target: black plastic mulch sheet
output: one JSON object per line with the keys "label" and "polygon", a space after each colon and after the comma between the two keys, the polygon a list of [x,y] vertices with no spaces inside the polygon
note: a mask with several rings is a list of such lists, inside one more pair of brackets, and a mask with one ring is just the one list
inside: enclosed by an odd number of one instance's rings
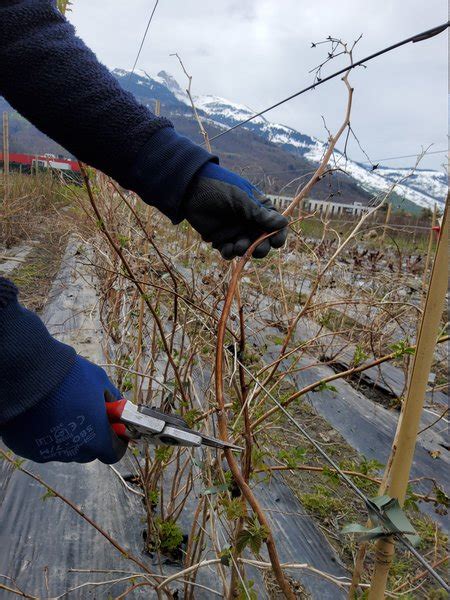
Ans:
{"label": "black plastic mulch sheet", "polygon": [[[122,555],[91,526],[62,501],[53,497],[44,498],[46,489],[23,473],[12,469],[6,461],[1,461],[0,466],[0,573],[4,584],[14,588],[17,584],[25,593],[42,598],[53,598],[73,589],[66,597],[70,599],[103,599],[116,597],[132,585],[130,578],[140,569]],[[46,482],[72,501],[130,552],[137,556],[159,574],[159,562],[143,552],[144,511],[141,498],[127,491],[110,467],[97,462],[84,465],[52,463],[40,465],[26,461],[23,465],[42,477]],[[348,575],[317,524],[307,515],[284,482],[274,477],[269,484],[257,486],[257,494],[270,519],[281,560],[285,562],[305,563],[339,577]],[[99,356],[99,346],[95,341],[98,334],[98,320],[91,321],[96,298],[92,296],[92,274],[83,273],[83,266],[77,262],[78,243],[69,243],[63,262],[63,268],[53,287],[50,303],[45,312],[45,319],[63,340],[78,346],[79,352],[93,359]],[[343,590],[315,574],[293,570],[290,574],[301,581],[313,599],[336,600],[347,597]],[[198,583],[213,589],[216,593],[197,587],[195,593],[197,600],[221,596],[221,584],[214,566],[211,570],[200,569],[197,579]],[[185,532],[189,532],[197,495],[202,489],[194,489],[179,523]],[[250,568],[250,576],[255,579],[255,590],[259,598],[268,598],[259,572]],[[147,586],[133,591],[127,598],[153,598],[157,595]],[[179,571],[182,566],[165,562],[162,568],[166,575]],[[181,589],[178,597],[182,599],[182,583],[173,583],[171,589]],[[125,458],[118,467],[125,474],[128,468]],[[13,597],[10,592],[0,591],[0,598]],[[164,475],[166,484],[170,484],[170,471]],[[90,582],[106,582],[96,586],[86,584]],[[206,558],[215,557],[213,552],[206,552]],[[136,576],[135,583],[144,581]]]}

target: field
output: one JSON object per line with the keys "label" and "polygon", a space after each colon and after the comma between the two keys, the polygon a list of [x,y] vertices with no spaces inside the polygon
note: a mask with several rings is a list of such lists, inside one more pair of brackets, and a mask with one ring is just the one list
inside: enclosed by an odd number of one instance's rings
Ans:
{"label": "field", "polygon": [[[359,537],[341,532],[349,523],[367,524],[367,506],[343,478],[342,473],[368,498],[377,495],[389,457],[413,362],[417,333],[437,240],[427,222],[384,225],[385,213],[375,211],[368,219],[336,221],[303,212],[293,221],[287,246],[262,261],[249,261],[241,268],[221,260],[185,222],[175,229],[162,215],[97,172],[88,170],[84,187],[66,185],[45,172],[33,177],[11,174],[8,190],[1,192],[0,273],[15,280],[24,304],[40,313],[52,332],[103,367],[128,399],[182,416],[190,426],[243,447],[243,453],[133,444],[118,467],[24,463],[4,452],[2,513],[15,515],[5,527],[1,567],[3,589],[22,597],[171,598],[283,598],[277,564],[294,598],[323,598],[352,597],[365,598],[376,558],[372,541],[363,559]],[[418,550],[441,575],[446,571],[448,521],[447,360],[446,314],[441,323],[404,509],[420,538]],[[447,595],[409,552],[398,543],[389,576],[387,597],[441,599]],[[363,573],[358,585],[351,583],[355,562]],[[47,527],[52,528],[50,548]]]}

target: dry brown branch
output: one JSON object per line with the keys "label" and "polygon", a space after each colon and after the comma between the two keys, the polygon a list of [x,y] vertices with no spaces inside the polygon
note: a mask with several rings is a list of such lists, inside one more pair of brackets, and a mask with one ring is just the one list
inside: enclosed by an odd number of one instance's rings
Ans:
{"label": "dry brown branch", "polygon": [[[313,390],[322,384],[328,383],[332,381],[359,373],[388,361],[398,358],[398,352],[395,351],[368,363],[339,372],[324,378],[309,385],[294,393],[281,404],[285,407],[292,403],[296,399]],[[275,405],[255,421],[254,421],[251,428],[254,429],[280,409]],[[449,340],[450,336],[443,336],[435,343],[442,343]],[[412,345],[407,348],[407,350],[415,350],[416,345]]]}
{"label": "dry brown branch", "polygon": [[195,118],[199,126],[200,131],[204,139],[204,141],[208,151],[211,153],[212,152],[208,134],[204,127],[199,115],[192,97],[191,92],[192,76],[188,74],[186,69],[181,58],[178,53],[174,53],[169,56],[175,56],[178,60],[181,66],[183,71],[188,79],[188,87],[186,90]]}
{"label": "dry brown branch", "polygon": [[[225,409],[223,374],[223,356],[225,341],[225,335],[226,323],[229,316],[233,299],[236,293],[239,278],[245,265],[249,259],[255,247],[268,236],[264,235],[257,239],[242,258],[238,260],[233,272],[224,303],[218,327],[217,337],[215,366],[216,380],[216,399],[219,409],[217,414],[220,435],[223,440],[228,441],[228,422]],[[282,571],[274,540],[264,513],[241,472],[235,458],[230,450],[225,450],[225,455],[229,466],[235,480],[243,494],[255,513],[261,526],[267,530],[267,536],[266,543],[275,577],[282,591],[287,598],[294,600],[295,596]],[[331,156],[336,143],[348,124],[352,102],[353,90],[348,83],[348,73],[343,77],[348,93],[348,99],[345,117],[344,121],[337,134],[330,142],[329,147],[318,169],[315,174],[284,213],[289,215],[311,188],[323,172]]]}
{"label": "dry brown branch", "polygon": [[88,174],[83,164],[79,162],[80,167],[91,205],[95,213],[98,220],[98,225],[100,229],[104,234],[121,261],[130,278],[144,299],[147,306],[150,311],[158,329],[161,340],[169,362],[173,370],[175,378],[177,382],[179,391],[184,400],[187,401],[185,392],[179,372],[178,366],[176,364],[169,346],[163,326],[160,319],[148,298],[141,284],[137,281],[131,268],[121,249],[114,240],[111,234],[106,228],[101,214],[99,210],[92,191]]}

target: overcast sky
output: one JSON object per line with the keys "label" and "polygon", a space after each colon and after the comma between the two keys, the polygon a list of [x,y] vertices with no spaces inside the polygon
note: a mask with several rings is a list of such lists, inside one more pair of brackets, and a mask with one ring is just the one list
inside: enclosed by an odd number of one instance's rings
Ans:
{"label": "overcast sky", "polygon": [[[258,111],[312,82],[313,76],[307,72],[326,56],[326,46],[311,49],[311,42],[323,40],[329,35],[351,41],[364,34],[355,51],[355,60],[402,39],[447,21],[447,2],[443,0],[224,0],[217,2],[202,0],[160,0],[137,66],[152,74],[164,69],[171,73],[184,85],[184,77],[176,60],[168,55],[178,51],[193,77],[193,93],[198,94],[213,94],[244,104]],[[352,126],[372,160],[420,152],[421,147],[434,144],[432,151],[447,148],[447,32],[424,42],[408,45],[369,63],[367,69],[358,68],[350,77],[355,90]],[[75,25],[79,34],[107,66],[130,69],[133,64],[154,0],[73,0],[73,10],[67,15]],[[345,94],[342,82],[336,80],[291,101],[266,115],[272,121],[280,122],[322,139],[326,138],[321,115],[332,129],[339,125],[345,106]],[[446,154],[436,154],[423,159],[422,167],[441,168]],[[413,158],[384,162],[388,166],[408,166],[414,163]],[[365,160],[354,143],[349,150],[350,159]],[[331,62],[326,73],[345,65],[337,60]]]}

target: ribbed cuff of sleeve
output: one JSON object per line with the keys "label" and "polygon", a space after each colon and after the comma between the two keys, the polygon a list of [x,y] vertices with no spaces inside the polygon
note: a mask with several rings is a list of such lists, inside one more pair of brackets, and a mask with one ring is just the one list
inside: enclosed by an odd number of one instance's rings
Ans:
{"label": "ribbed cuff of sleeve", "polygon": [[56,340],[52,337],[39,317],[19,304],[17,300],[17,291],[14,285],[6,279],[0,278],[0,302],[4,302],[0,308],[0,424],[7,422],[37,404],[53,389],[61,383],[75,361],[76,353],[73,348]]}
{"label": "ribbed cuff of sleeve", "polygon": [[180,135],[171,127],[167,127],[155,132],[140,151],[126,181],[120,182],[124,186],[134,191],[141,197],[143,201],[154,206],[171,219],[173,224],[178,224],[185,218],[181,205],[187,189],[199,169],[210,160],[218,163],[218,158],[212,155],[200,146],[196,145],[187,138]]}

